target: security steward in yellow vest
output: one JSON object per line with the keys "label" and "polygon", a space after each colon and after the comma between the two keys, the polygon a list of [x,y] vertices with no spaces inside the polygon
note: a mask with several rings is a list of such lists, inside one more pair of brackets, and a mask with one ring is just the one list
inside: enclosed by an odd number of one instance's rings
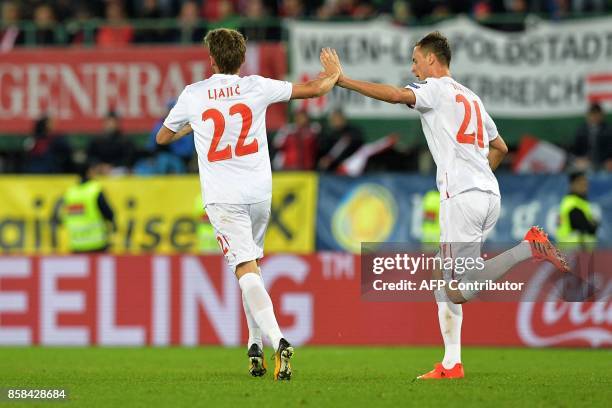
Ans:
{"label": "security steward in yellow vest", "polygon": [[219,252],[219,245],[216,239],[216,235],[213,227],[207,215],[202,202],[202,196],[198,193],[195,200],[194,212],[196,219],[196,226],[197,244],[198,252],[206,254],[217,253]]}
{"label": "security steward in yellow vest", "polygon": [[438,247],[440,236],[439,214],[440,208],[440,193],[436,190],[431,190],[424,195],[422,204],[423,210],[422,233],[421,241],[423,249],[427,250],[436,251]]}
{"label": "security steward in yellow vest", "polygon": [[559,225],[556,235],[557,240],[563,249],[576,249],[589,250],[594,249],[597,243],[596,233],[598,226],[598,222],[594,219],[590,203],[587,198],[588,192],[588,179],[585,173],[580,171],[576,171],[569,174],[570,189],[569,194],[564,197],[560,204]]}
{"label": "security steward in yellow vest", "polygon": [[95,178],[100,172],[101,164],[95,163],[88,163],[82,168],[80,181],[77,185],[70,187],[63,197],[60,218],[68,233],[70,251],[74,253],[91,253],[107,251],[110,245],[110,233],[115,230],[114,213],[103,193],[101,185]]}

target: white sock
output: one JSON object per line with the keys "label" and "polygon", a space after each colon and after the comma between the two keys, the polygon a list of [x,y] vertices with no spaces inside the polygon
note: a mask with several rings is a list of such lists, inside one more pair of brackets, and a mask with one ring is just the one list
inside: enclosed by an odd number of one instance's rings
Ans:
{"label": "white sock", "polygon": [[242,298],[243,307],[246,317],[249,333],[248,341],[247,345],[247,349],[253,344],[257,344],[263,351],[263,346],[262,335],[261,330],[254,319],[248,307],[244,294],[243,293]]}
{"label": "white sock", "polygon": [[[532,257],[531,247],[528,241],[523,241],[514,247],[491,259],[484,262],[485,266],[483,270],[472,269],[466,272],[466,280],[474,282],[496,281],[502,277],[514,266],[519,263]],[[467,290],[461,292],[463,297],[467,300],[471,299],[479,292]]]}
{"label": "white sock", "polygon": [[438,315],[440,328],[444,343],[445,351],[442,365],[447,369],[453,368],[457,363],[461,363],[461,330],[463,313],[461,304],[454,304],[448,298],[444,289],[437,289],[434,293],[438,307]]}
{"label": "white sock", "polygon": [[238,281],[242,291],[244,298],[255,321],[260,328],[262,332],[268,336],[274,349],[277,350],[279,345],[280,340],[283,336],[276,320],[271,299],[264,286],[259,274],[255,273],[246,273]]}

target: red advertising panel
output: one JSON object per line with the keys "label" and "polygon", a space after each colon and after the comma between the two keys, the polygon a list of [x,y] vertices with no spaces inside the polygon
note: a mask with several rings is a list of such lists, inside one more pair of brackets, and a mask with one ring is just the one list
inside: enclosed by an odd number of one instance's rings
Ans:
{"label": "red advertising panel", "polygon": [[[221,257],[171,256],[108,256],[25,257],[0,257],[0,344],[23,345],[184,345],[211,344],[238,345],[246,342],[247,334],[239,287],[233,274],[227,270]],[[266,257],[262,265],[264,280],[273,300],[278,319],[285,336],[296,344],[441,344],[435,301],[418,303],[400,302],[362,302],[360,294],[359,257],[341,253],[320,253],[311,255],[274,255]],[[578,303],[551,302],[491,303],[478,302],[464,306],[463,345],[611,347],[612,343],[612,307],[609,299],[604,302]]]}
{"label": "red advertising panel", "polygon": [[[0,59],[0,128],[2,133],[16,133],[31,132],[32,121],[44,114],[53,118],[59,132],[99,132],[102,128],[102,117],[110,110],[117,110],[122,118],[122,128],[128,132],[148,131],[156,120],[165,115],[167,101],[177,98],[185,85],[204,79],[211,74],[207,50],[200,46],[158,46],[154,47],[129,47],[113,49],[84,48],[20,49],[2,55]],[[242,75],[257,74],[278,79],[284,79],[287,67],[284,47],[280,44],[250,44],[247,53],[247,59],[241,71]],[[270,108],[268,115],[268,127],[275,129],[284,124],[286,107],[281,104]]]}

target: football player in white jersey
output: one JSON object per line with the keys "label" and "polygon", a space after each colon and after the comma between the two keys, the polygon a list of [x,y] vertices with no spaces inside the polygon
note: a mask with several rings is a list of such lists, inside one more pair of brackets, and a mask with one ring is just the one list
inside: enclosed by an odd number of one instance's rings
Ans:
{"label": "football player in white jersey", "polygon": [[[436,183],[441,197],[440,211],[441,253],[443,258],[464,256],[474,259],[480,256],[481,244],[496,224],[500,211],[500,194],[497,181],[493,173],[507,152],[507,147],[479,97],[470,90],[453,79],[450,72],[451,51],[447,39],[437,31],[422,38],[413,49],[412,72],[421,82],[409,85],[404,88],[355,80],[344,75],[336,50],[324,49],[321,54],[321,61],[328,71],[335,67],[340,74],[337,85],[376,99],[396,104],[401,103],[419,112],[426,140],[437,167]],[[550,261],[561,271],[567,271],[567,263],[540,228],[532,226],[521,243],[496,257],[484,262],[484,269],[471,269],[460,275],[452,271],[435,271],[432,277],[477,282],[494,281],[500,278],[517,263],[530,258]],[[465,377],[460,352],[460,338],[462,318],[462,304],[475,296],[477,291],[450,290],[446,284],[446,289],[435,290],[440,327],[445,346],[445,354],[441,363],[435,364],[435,368],[418,379],[444,379]]]}
{"label": "football player in white jersey", "polygon": [[250,372],[253,376],[263,376],[267,370],[263,352],[262,334],[268,336],[275,351],[274,380],[288,380],[292,377],[290,361],[294,349],[283,336],[277,322],[270,297],[264,286],[258,262],[263,256],[264,237],[271,211],[272,176],[266,134],[266,110],[269,105],[294,99],[318,97],[328,92],[334,86],[339,74],[335,72],[322,72],[318,78],[300,85],[266,78],[257,75],[241,77],[238,72],[245,60],[246,40],[237,30],[217,29],[209,32],[203,40],[209,51],[213,74],[210,78],[188,85],[180,95],[176,104],[168,115],[157,135],[157,142],[161,144],[170,143],[188,133],[190,127],[194,132],[201,184],[205,209],[216,232],[217,240],[228,263],[235,272],[242,292],[243,305],[249,329],[248,352]]}

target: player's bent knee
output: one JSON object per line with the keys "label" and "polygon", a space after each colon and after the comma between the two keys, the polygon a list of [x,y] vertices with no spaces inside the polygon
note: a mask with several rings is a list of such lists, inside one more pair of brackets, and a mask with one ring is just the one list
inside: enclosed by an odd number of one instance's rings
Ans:
{"label": "player's bent knee", "polygon": [[243,276],[248,273],[254,273],[259,274],[259,269],[256,261],[254,260],[250,260],[252,261],[243,262],[237,265],[235,270],[235,274],[238,279],[239,279]]}
{"label": "player's bent knee", "polygon": [[467,298],[466,300],[462,295],[460,291],[456,290],[452,290],[447,288],[446,293],[449,300],[454,304],[462,304],[467,302]]}

